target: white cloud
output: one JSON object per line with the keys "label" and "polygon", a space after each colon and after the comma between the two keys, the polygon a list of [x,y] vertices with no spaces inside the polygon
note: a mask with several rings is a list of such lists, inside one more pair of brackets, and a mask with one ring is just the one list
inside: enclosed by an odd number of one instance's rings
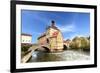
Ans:
{"label": "white cloud", "polygon": [[59,26],[58,27],[61,31],[62,32],[75,32],[76,29],[74,24],[69,24],[71,25]]}

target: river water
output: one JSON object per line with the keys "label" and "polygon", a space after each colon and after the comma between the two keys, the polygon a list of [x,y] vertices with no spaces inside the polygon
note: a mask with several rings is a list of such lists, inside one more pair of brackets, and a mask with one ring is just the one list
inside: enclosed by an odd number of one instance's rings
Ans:
{"label": "river water", "polygon": [[37,51],[33,52],[32,56],[30,60],[27,62],[44,62],[57,61],[66,61],[79,60],[89,60],[90,58],[90,57],[89,53],[81,51],[70,50],[66,50],[62,52],[50,53],[39,52]]}

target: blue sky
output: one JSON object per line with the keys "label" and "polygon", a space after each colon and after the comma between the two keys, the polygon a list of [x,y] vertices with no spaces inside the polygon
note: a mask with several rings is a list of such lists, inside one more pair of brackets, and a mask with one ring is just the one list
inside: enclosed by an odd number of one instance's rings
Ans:
{"label": "blue sky", "polygon": [[89,13],[85,13],[81,12],[82,13],[76,12],[64,12],[48,11],[43,11],[27,10],[21,10],[21,17],[22,33],[24,33],[31,34],[32,36],[32,43],[36,43],[37,41],[37,37],[41,35],[42,33],[46,31],[46,27],[50,25],[51,25],[51,20],[54,20],[56,23],[56,25],[61,31],[65,40],[67,39],[71,39],[76,36],[89,36],[90,34],[90,15]]}

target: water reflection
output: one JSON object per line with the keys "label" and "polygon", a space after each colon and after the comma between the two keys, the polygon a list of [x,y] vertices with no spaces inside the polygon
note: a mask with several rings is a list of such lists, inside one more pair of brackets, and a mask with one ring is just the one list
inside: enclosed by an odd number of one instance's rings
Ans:
{"label": "water reflection", "polygon": [[67,50],[66,51],[53,53],[49,53],[41,52],[37,51],[33,52],[32,57],[29,61],[30,62],[42,62],[55,61],[64,61],[77,60],[86,60],[90,59],[89,53],[88,53],[81,51]]}

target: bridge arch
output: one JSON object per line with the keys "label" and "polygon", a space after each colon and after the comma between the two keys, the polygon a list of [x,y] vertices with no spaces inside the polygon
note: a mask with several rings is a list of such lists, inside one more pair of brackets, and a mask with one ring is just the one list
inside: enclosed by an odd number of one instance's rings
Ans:
{"label": "bridge arch", "polygon": [[49,48],[45,46],[42,46],[37,48],[33,51],[41,51],[46,52],[50,52],[50,49]]}
{"label": "bridge arch", "polygon": [[63,46],[63,50],[67,50],[68,47],[64,44]]}
{"label": "bridge arch", "polygon": [[42,46],[44,48],[45,52],[50,52],[50,49],[48,47]]}
{"label": "bridge arch", "polygon": [[37,48],[33,51],[38,51],[38,48]]}

